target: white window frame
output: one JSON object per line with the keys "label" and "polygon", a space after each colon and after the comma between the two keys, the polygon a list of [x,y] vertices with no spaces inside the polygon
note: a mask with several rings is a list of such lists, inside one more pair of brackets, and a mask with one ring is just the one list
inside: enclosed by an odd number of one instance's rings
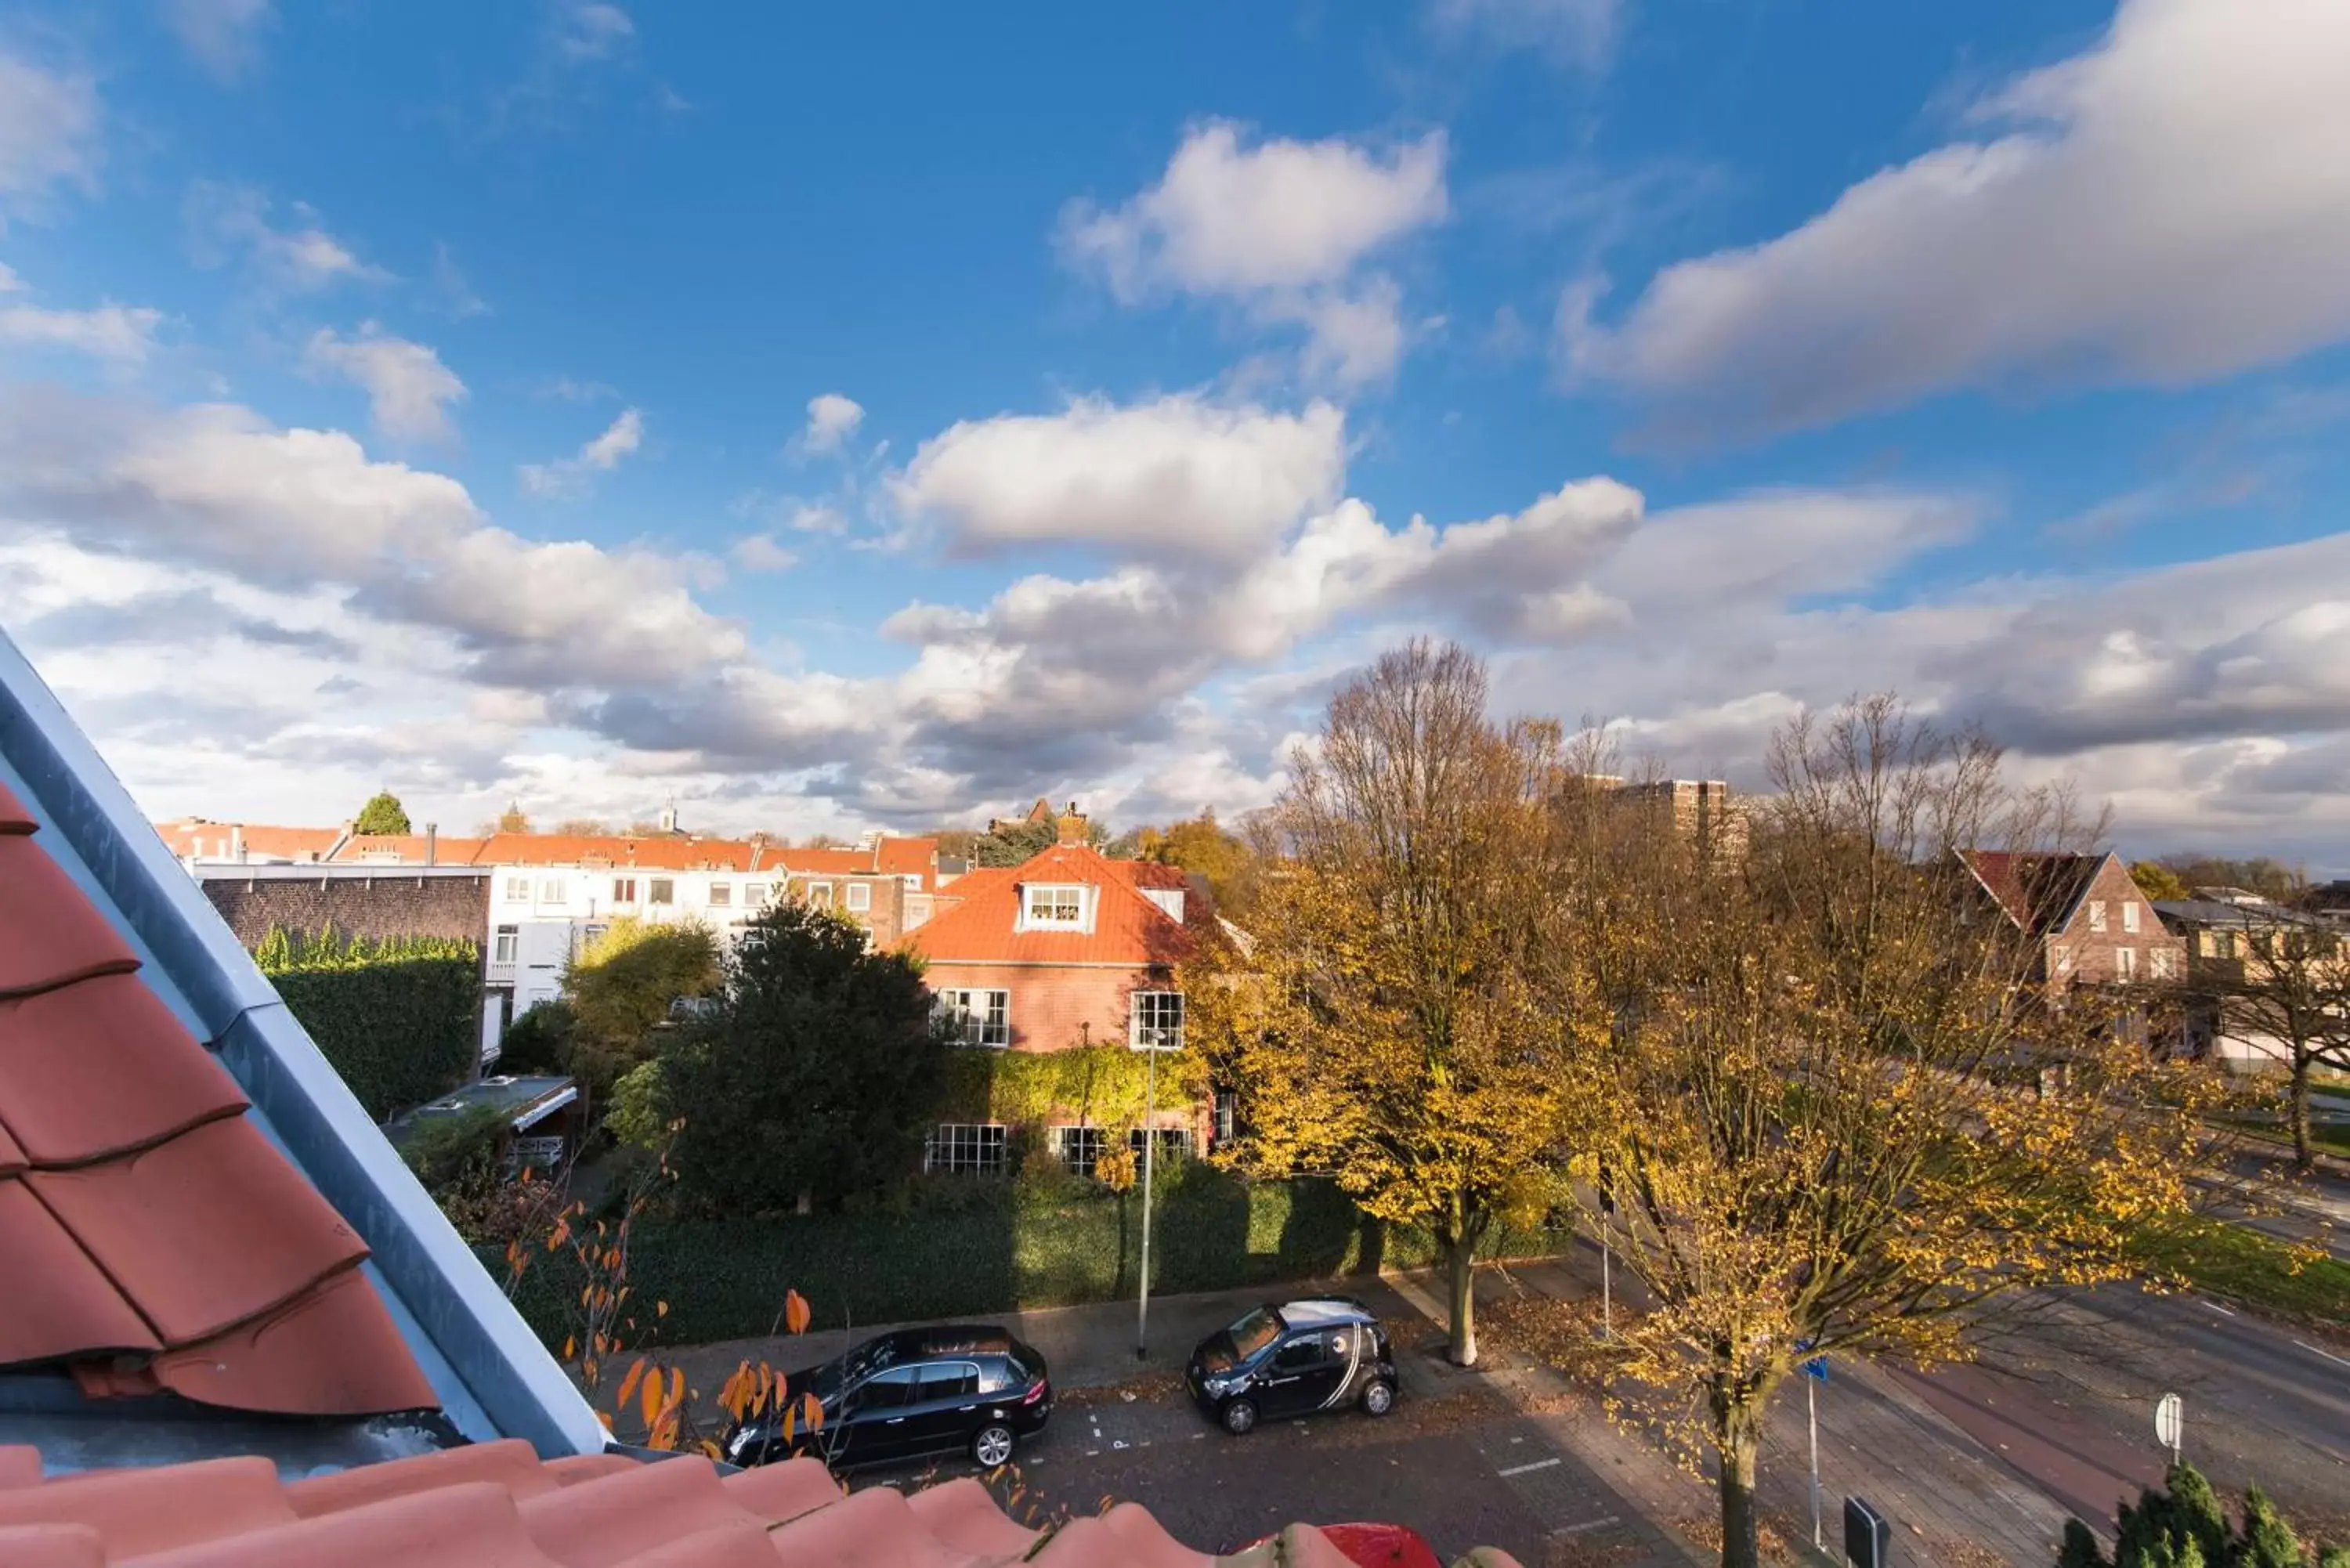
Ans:
{"label": "white window frame", "polygon": [[567,888],[566,878],[558,877],[542,878],[540,888],[541,902],[560,906],[567,902]]}
{"label": "white window frame", "polygon": [[[1139,990],[1130,993],[1128,1043],[1131,1049],[1182,1050],[1186,1013],[1182,992],[1163,990]],[[1170,1003],[1174,1018],[1170,1028],[1165,1017]]]}
{"label": "white window frame", "polygon": [[2102,899],[2088,900],[2089,928],[2092,932],[2102,933],[2108,929],[2106,901]]}
{"label": "white window frame", "polygon": [[[1084,930],[1090,925],[1090,888],[1083,884],[1032,884],[1021,888],[1020,929],[1026,930]],[[1040,902],[1046,912],[1039,915]]]}
{"label": "white window frame", "polygon": [[2051,948],[2052,971],[2055,975],[2062,976],[2072,972],[2074,961],[2074,951],[2070,947],[2057,943]]}
{"label": "white window frame", "polygon": [[511,876],[505,879],[505,902],[525,904],[532,901],[533,878],[525,876]]}
{"label": "white window frame", "polygon": [[2172,950],[2158,946],[2149,950],[2149,967],[2151,979],[2162,981],[2173,978],[2174,965]]}
{"label": "white window frame", "polygon": [[851,912],[869,912],[872,901],[872,888],[870,885],[863,882],[851,882],[845,886],[845,908]]}
{"label": "white window frame", "polygon": [[713,908],[733,908],[733,888],[732,883],[722,880],[713,880],[708,886],[707,904]]}
{"label": "white window frame", "polygon": [[[1157,1160],[1162,1162],[1170,1157],[1189,1158],[1196,1153],[1196,1137],[1193,1129],[1187,1127],[1162,1127],[1149,1129],[1158,1139]],[[1143,1153],[1145,1129],[1139,1127],[1128,1129],[1128,1147],[1139,1160]]]}
{"label": "white window frame", "polygon": [[2115,950],[2116,978],[2125,981],[2134,981],[2137,977],[2137,949],[2126,945],[2116,947]]}
{"label": "white window frame", "polygon": [[764,909],[770,898],[769,884],[755,881],[745,884],[744,907],[752,909]]}
{"label": "white window frame", "polygon": [[675,904],[675,879],[671,877],[650,877],[647,882],[647,905],[671,906]]}
{"label": "white window frame", "polygon": [[2122,925],[2125,932],[2134,934],[2140,930],[2139,906],[2134,899],[2122,902]]}
{"label": "white window frame", "polygon": [[828,909],[834,907],[834,889],[831,881],[809,882],[806,888],[807,897],[806,900],[812,908]]}
{"label": "white window frame", "polygon": [[1213,1091],[1211,1103],[1211,1139],[1213,1144],[1220,1147],[1234,1140],[1237,1137],[1239,1098],[1237,1091],[1226,1088]]}
{"label": "white window frame", "polygon": [[494,928],[492,962],[495,964],[511,965],[517,961],[519,931],[518,925],[505,924]]}
{"label": "white window frame", "polygon": [[961,1037],[961,1044],[978,1048],[1004,1049],[1010,1046],[1009,991],[1000,988],[947,988],[935,992],[933,1012],[950,1021]]}
{"label": "white window frame", "polygon": [[632,905],[637,902],[639,878],[632,877],[614,877],[612,883],[612,902],[616,905]]}
{"label": "white window frame", "polygon": [[1095,1126],[1055,1125],[1046,1128],[1048,1146],[1071,1174],[1090,1178],[1095,1172],[1097,1160],[1110,1147],[1108,1130]]}
{"label": "white window frame", "polygon": [[933,1127],[924,1140],[923,1170],[932,1173],[988,1176],[1003,1174],[1008,1164],[1008,1127],[1001,1123],[970,1124],[941,1123]]}

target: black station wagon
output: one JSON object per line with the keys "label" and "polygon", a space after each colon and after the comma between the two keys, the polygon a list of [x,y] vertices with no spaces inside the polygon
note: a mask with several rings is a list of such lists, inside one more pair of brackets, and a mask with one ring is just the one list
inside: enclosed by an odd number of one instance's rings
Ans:
{"label": "black station wagon", "polygon": [[1247,1433],[1261,1420],[1295,1417],[1354,1406],[1377,1417],[1392,1409],[1399,1385],[1388,1334],[1363,1303],[1349,1297],[1323,1297],[1261,1307],[1199,1344],[1187,1367],[1186,1384],[1197,1405],[1232,1434]]}
{"label": "black station wagon", "polygon": [[723,1449],[731,1462],[745,1466],[807,1455],[840,1469],[960,1449],[991,1469],[1010,1460],[1016,1439],[1040,1431],[1050,1415],[1053,1395],[1043,1356],[1000,1327],[973,1325],[905,1330],[874,1338],[830,1363],[787,1375],[788,1397],[813,1392],[823,1405],[823,1420],[815,1434],[797,1429],[786,1439],[779,1415],[772,1411],[735,1427],[727,1436]]}

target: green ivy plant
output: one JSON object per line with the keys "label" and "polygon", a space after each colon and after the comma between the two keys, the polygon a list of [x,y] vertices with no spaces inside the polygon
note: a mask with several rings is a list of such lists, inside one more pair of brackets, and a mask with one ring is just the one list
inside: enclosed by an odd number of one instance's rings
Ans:
{"label": "green ivy plant", "polygon": [[[1011,1052],[963,1047],[949,1056],[938,1119],[1034,1126],[1067,1121],[1115,1129],[1140,1127],[1146,1114],[1149,1054],[1120,1045],[1091,1045],[1050,1052]],[[1162,1111],[1203,1101],[1208,1088],[1207,1065],[1195,1053],[1164,1052],[1157,1059],[1157,1104]]]}

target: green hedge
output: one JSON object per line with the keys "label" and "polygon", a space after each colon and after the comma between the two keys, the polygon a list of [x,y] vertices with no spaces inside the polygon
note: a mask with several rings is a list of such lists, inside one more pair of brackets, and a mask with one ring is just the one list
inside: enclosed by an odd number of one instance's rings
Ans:
{"label": "green hedge", "polygon": [[470,1077],[479,1054],[482,988],[477,949],[466,941],[437,940],[336,943],[331,933],[303,940],[274,931],[255,957],[291,1012],[373,1117],[379,1120],[446,1093]]}
{"label": "green hedge", "polygon": [[[1033,1199],[1009,1184],[972,1182],[966,1207],[910,1212],[680,1221],[639,1220],[631,1241],[629,1279],[636,1299],[669,1302],[660,1337],[672,1345],[771,1334],[785,1291],[795,1288],[812,1303],[817,1328],[941,1318],[1119,1299],[1137,1288],[1139,1194]],[[1370,1221],[1328,1180],[1249,1183],[1194,1164],[1160,1193],[1153,1224],[1153,1291],[1175,1292],[1235,1288],[1430,1264],[1435,1250],[1425,1231]],[[580,1282],[565,1274],[562,1260],[541,1251],[534,1259],[516,1302],[541,1336],[559,1345],[567,1328],[564,1302],[577,1299]],[[1565,1249],[1565,1232],[1503,1231],[1488,1244],[1490,1256],[1543,1256]],[[503,1277],[503,1259],[487,1259],[493,1272]]]}

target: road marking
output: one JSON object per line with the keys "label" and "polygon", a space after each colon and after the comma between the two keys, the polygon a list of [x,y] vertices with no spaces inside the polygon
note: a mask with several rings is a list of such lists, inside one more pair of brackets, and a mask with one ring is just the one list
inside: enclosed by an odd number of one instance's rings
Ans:
{"label": "road marking", "polygon": [[1597,1520],[1563,1528],[1552,1533],[1558,1535],[1571,1535],[1621,1523],[1620,1519],[1616,1516],[1606,1516]]}
{"label": "road marking", "polygon": [[2350,1366],[2350,1359],[2295,1339],[2293,1343],[2300,1347],[2343,1366]]}
{"label": "road marking", "polygon": [[1499,1470],[1498,1474],[1504,1478],[1513,1477],[1561,1465],[1564,1461],[1562,1458],[1555,1456],[1551,1458]]}
{"label": "road marking", "polygon": [[2212,1310],[2231,1317],[2237,1315],[2235,1312],[2215,1302],[2205,1300],[2201,1303]]}

